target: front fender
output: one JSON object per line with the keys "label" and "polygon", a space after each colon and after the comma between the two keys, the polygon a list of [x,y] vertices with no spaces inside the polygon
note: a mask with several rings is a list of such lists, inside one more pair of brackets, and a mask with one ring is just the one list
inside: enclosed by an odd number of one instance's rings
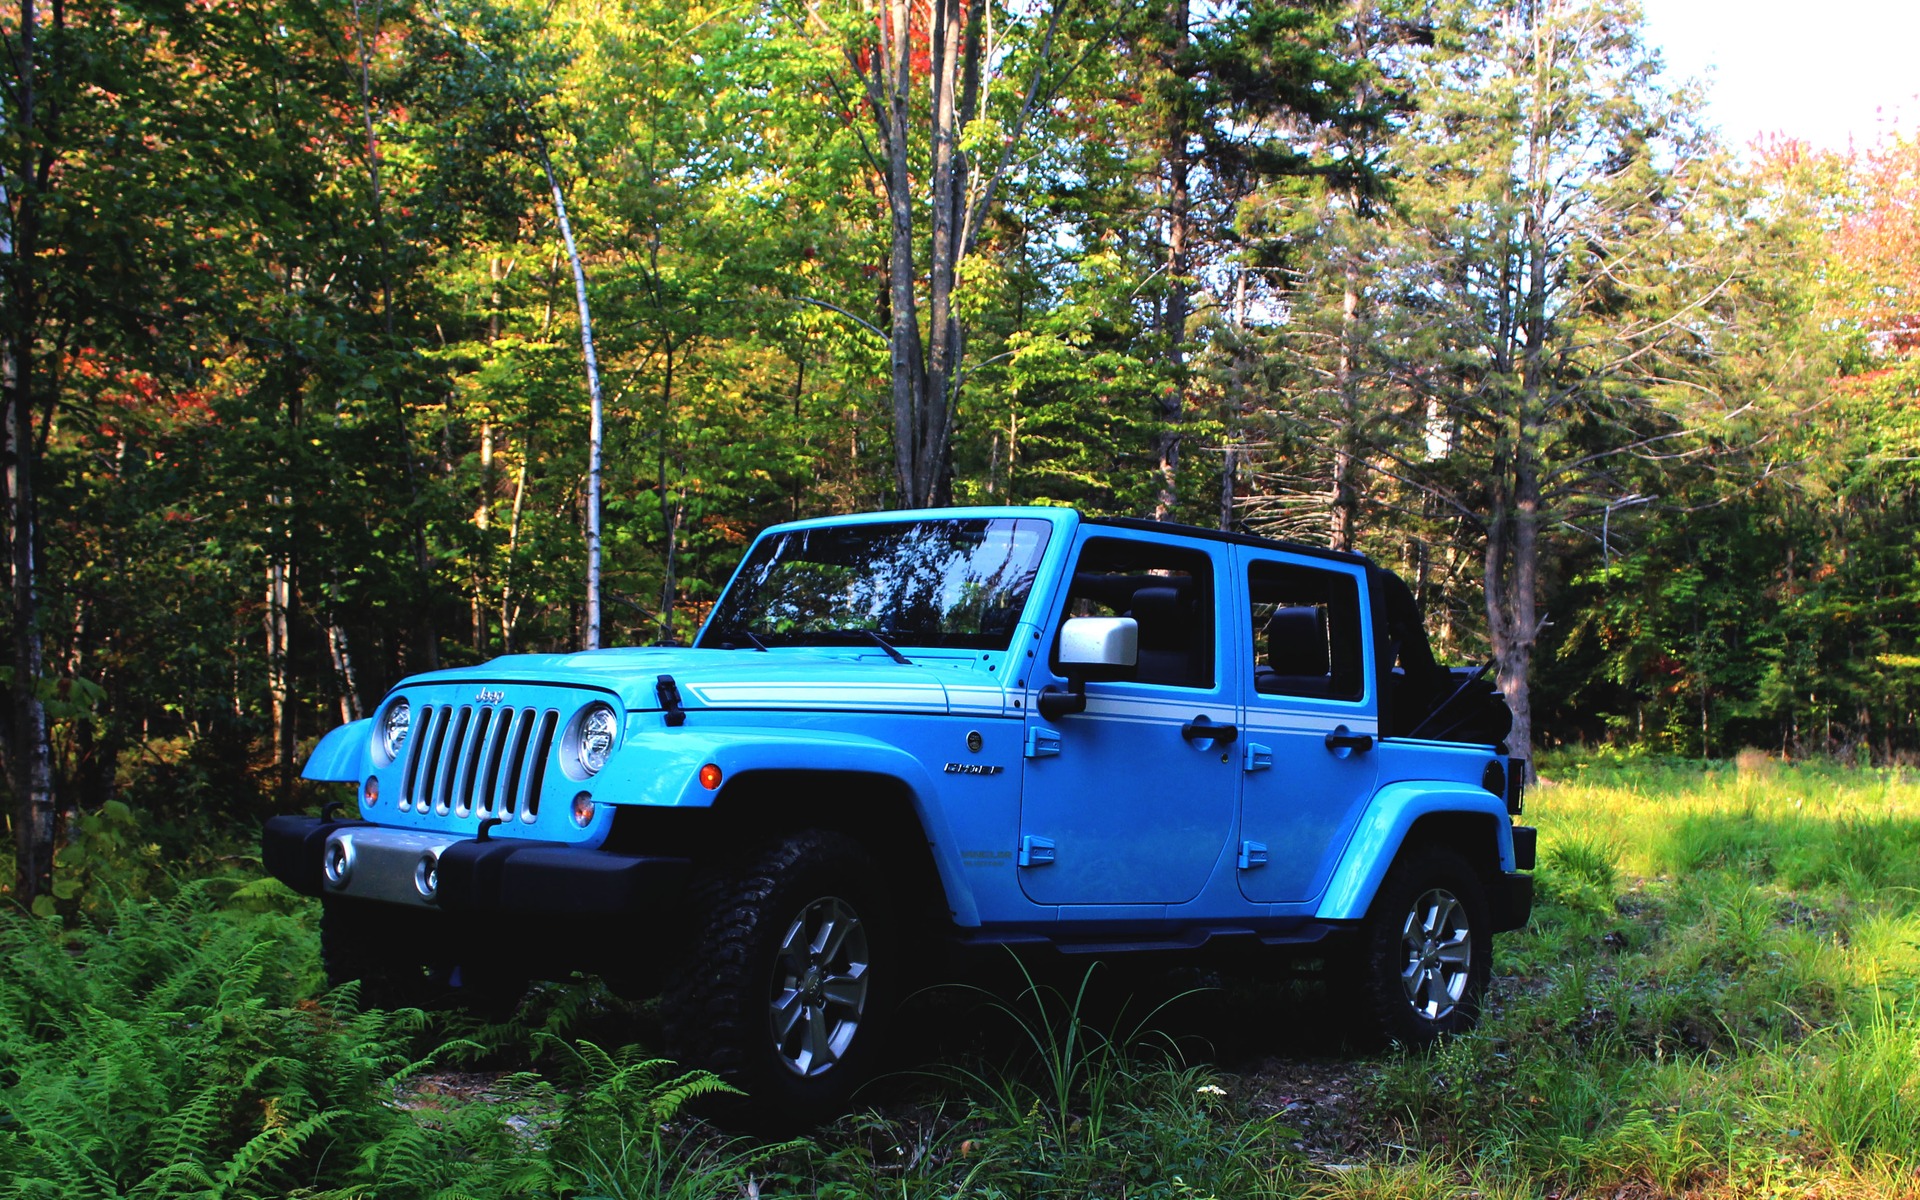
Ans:
{"label": "front fender", "polygon": [[366,751],[372,734],[373,719],[365,718],[336,728],[324,735],[311,753],[301,773],[304,779],[323,782],[341,782],[358,784],[361,780]]}
{"label": "front fender", "polygon": [[933,798],[937,795],[934,782],[916,757],[886,742],[863,736],[810,731],[804,735],[768,730],[696,730],[683,727],[631,733],[607,769],[593,781],[594,799],[607,804],[689,808],[710,807],[717,794],[699,783],[700,768],[710,763],[720,768],[723,781],[756,771],[773,770],[870,774],[890,778],[906,786],[957,923],[965,927],[979,924],[977,909],[958,858],[955,841]]}
{"label": "front fender", "polygon": [[1353,834],[1323,894],[1315,916],[1324,920],[1356,920],[1364,917],[1386,873],[1415,823],[1423,817],[1436,814],[1485,816],[1496,840],[1502,872],[1515,871],[1511,831],[1504,800],[1474,786],[1447,782],[1415,781],[1390,784],[1376,793]]}

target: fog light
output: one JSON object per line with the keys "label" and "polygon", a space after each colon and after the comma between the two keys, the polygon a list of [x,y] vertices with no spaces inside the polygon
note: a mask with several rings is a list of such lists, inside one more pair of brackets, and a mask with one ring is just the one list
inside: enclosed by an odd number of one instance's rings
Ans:
{"label": "fog light", "polygon": [[344,887],[351,875],[355,860],[354,845],[350,834],[336,834],[328,840],[323,852],[323,874],[328,884],[336,888]]}
{"label": "fog light", "polygon": [[592,822],[595,811],[595,805],[590,793],[582,792],[576,795],[572,801],[571,812],[573,822],[580,828],[585,828]]}
{"label": "fog light", "polygon": [[722,780],[722,770],[715,764],[710,763],[705,765],[700,769],[698,778],[701,785],[708,790],[714,790],[718,788]]}
{"label": "fog light", "polygon": [[379,796],[379,785],[377,776],[369,776],[365,782],[362,795],[362,807],[372,807],[377,803]]}
{"label": "fog light", "polygon": [[415,886],[421,896],[430,901],[436,899],[438,883],[438,853],[430,850],[423,853],[416,864],[414,875]]}

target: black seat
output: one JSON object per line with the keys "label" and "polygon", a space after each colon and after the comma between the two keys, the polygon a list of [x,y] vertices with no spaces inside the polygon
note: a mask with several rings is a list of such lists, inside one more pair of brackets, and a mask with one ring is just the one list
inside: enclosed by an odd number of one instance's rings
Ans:
{"label": "black seat", "polygon": [[1256,672],[1256,691],[1263,693],[1325,698],[1331,695],[1332,680],[1326,623],[1323,611],[1319,607],[1302,606],[1275,609],[1263,630],[1267,649],[1265,667]]}
{"label": "black seat", "polygon": [[1195,669],[1195,644],[1202,633],[1195,618],[1193,601],[1183,588],[1175,586],[1147,586],[1134,591],[1130,614],[1138,625],[1138,664],[1135,678],[1138,682],[1177,686],[1204,686]]}

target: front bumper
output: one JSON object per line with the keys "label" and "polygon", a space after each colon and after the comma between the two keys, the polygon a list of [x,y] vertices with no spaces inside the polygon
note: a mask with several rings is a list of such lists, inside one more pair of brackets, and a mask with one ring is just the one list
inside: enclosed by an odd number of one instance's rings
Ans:
{"label": "front bumper", "polygon": [[[266,870],[303,895],[379,901],[451,913],[570,916],[634,913],[670,903],[681,895],[692,870],[690,858],[623,854],[563,844],[512,838],[482,840],[430,836],[359,821],[284,815],[268,819],[261,842]],[[344,834],[354,843],[355,864],[339,882],[329,879],[322,865],[334,835]],[[428,897],[415,882],[415,871],[421,856],[431,852],[437,864],[437,884]]]}

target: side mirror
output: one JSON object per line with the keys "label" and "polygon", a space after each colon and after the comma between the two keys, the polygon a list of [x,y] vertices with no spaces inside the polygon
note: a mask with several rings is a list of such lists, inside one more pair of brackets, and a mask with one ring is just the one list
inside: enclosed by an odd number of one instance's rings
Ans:
{"label": "side mirror", "polygon": [[1046,691],[1037,698],[1041,716],[1049,720],[1084,711],[1086,707],[1085,685],[1089,678],[1112,678],[1122,676],[1138,664],[1138,624],[1134,618],[1078,617],[1064,621],[1061,632],[1058,658],[1068,677],[1068,689],[1064,692]]}

